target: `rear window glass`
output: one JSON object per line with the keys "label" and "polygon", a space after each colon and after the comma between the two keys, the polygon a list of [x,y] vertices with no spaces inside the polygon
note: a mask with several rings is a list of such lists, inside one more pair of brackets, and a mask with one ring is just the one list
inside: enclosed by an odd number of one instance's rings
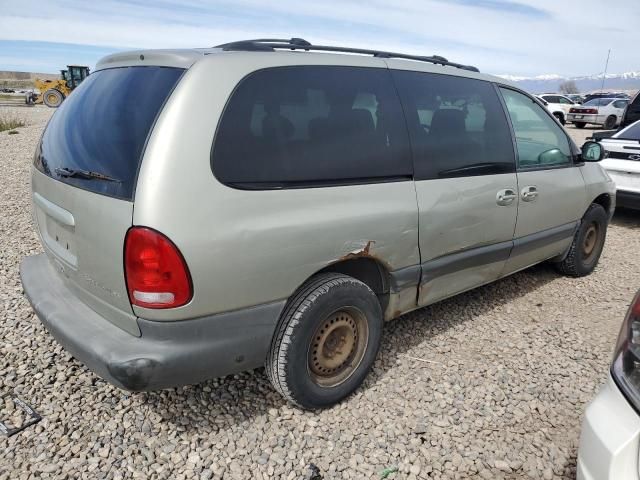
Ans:
{"label": "rear window glass", "polygon": [[[69,184],[105,195],[132,200],[137,173],[148,134],[161,107],[182,74],[184,69],[160,67],[127,67],[99,71],[91,74],[62,104],[54,114],[45,131],[35,159],[35,166],[45,174]],[[88,171],[103,177],[98,178]]]}
{"label": "rear window glass", "polygon": [[585,106],[605,106],[612,102],[613,100],[609,98],[605,99],[599,98],[594,98],[582,104]]}
{"label": "rear window glass", "polygon": [[212,166],[215,176],[222,182],[238,188],[280,188],[347,183],[360,183],[412,176],[412,169],[408,139],[401,108],[387,69],[320,66],[300,66],[267,69],[255,72],[241,82],[230,99],[219,126],[212,155]]}

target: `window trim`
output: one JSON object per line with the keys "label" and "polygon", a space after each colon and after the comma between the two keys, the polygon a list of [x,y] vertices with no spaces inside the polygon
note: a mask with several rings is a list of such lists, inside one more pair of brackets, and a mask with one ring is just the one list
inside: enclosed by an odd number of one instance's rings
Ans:
{"label": "window trim", "polygon": [[[309,64],[300,64],[296,65],[282,65],[268,66],[250,71],[237,81],[227,98],[219,116],[209,152],[209,167],[216,181],[223,186],[237,190],[248,191],[275,191],[299,189],[324,188],[379,184],[386,183],[395,183],[409,181],[415,181],[415,171],[413,159],[413,151],[406,118],[401,99],[391,73],[391,69],[386,66],[365,66],[343,65]],[[407,143],[411,174],[403,175],[393,175],[374,177],[362,177],[347,179],[311,180],[283,182],[226,182],[219,178],[214,167],[214,152],[223,119],[231,101],[242,83],[256,73],[280,69],[296,69],[306,67],[313,67],[343,69],[370,69],[386,71],[392,88],[390,91],[391,95],[397,102],[403,120],[398,129],[405,131]]]}
{"label": "window trim", "polygon": [[[579,152],[577,147],[571,138],[561,125],[556,117],[534,96],[516,87],[498,82],[493,83],[497,91],[504,111],[506,115],[511,133],[516,161],[516,172],[521,173],[534,171],[549,170],[577,167],[584,165],[584,163],[577,163],[578,156]],[[506,103],[502,94],[501,89],[507,89],[523,95],[531,100],[539,106],[558,126],[568,142],[571,153],[569,162],[565,164],[542,166],[522,167],[520,166],[516,135]]]}

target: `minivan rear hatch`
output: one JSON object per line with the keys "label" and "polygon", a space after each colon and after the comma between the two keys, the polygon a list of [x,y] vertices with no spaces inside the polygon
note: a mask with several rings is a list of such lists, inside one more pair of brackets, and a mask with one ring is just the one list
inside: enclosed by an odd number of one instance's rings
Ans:
{"label": "minivan rear hatch", "polygon": [[50,120],[35,154],[32,182],[34,214],[45,251],[54,265],[77,296],[96,312],[125,330],[138,335],[139,331],[128,297],[123,267],[123,248],[126,232],[132,226],[133,201],[137,176],[147,138],[162,107],[184,71],[179,68],[136,66],[101,70],[91,74],[62,104]]}

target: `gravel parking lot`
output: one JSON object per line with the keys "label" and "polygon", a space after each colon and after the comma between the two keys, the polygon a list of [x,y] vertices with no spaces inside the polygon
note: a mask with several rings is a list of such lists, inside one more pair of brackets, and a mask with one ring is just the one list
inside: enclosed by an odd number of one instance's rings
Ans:
{"label": "gravel parking lot", "polygon": [[[582,411],[604,380],[621,320],[635,290],[640,286],[640,214],[622,210],[615,215],[599,267],[591,276],[577,280],[561,277],[548,265],[538,266],[508,278],[413,313],[386,325],[381,353],[370,376],[354,396],[334,408],[316,413],[290,408],[270,386],[262,370],[210,381],[200,385],[151,393],[131,394],[105,384],[58,346],[39,323],[22,293],[17,267],[24,256],[41,251],[30,215],[29,171],[34,147],[52,111],[44,107],[24,108],[0,107],[0,115],[18,116],[28,123],[15,134],[0,133],[0,393],[13,392],[34,407],[43,417],[41,422],[10,438],[0,436],[0,480],[36,478],[173,478],[247,478],[308,478],[308,464],[315,463],[324,479],[380,478],[384,468],[399,468],[387,478],[573,479]],[[12,414],[8,405],[0,402],[0,419]],[[572,135],[585,135],[594,131],[568,128]]]}

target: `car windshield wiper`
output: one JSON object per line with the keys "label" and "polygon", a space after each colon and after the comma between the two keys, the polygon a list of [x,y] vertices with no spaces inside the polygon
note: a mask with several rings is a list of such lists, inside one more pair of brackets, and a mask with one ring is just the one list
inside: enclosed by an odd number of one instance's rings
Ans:
{"label": "car windshield wiper", "polygon": [[87,179],[94,179],[115,182],[122,183],[122,181],[108,175],[96,172],[78,169],[72,169],[65,167],[60,168],[56,168],[55,171],[59,176],[64,177],[73,177]]}

